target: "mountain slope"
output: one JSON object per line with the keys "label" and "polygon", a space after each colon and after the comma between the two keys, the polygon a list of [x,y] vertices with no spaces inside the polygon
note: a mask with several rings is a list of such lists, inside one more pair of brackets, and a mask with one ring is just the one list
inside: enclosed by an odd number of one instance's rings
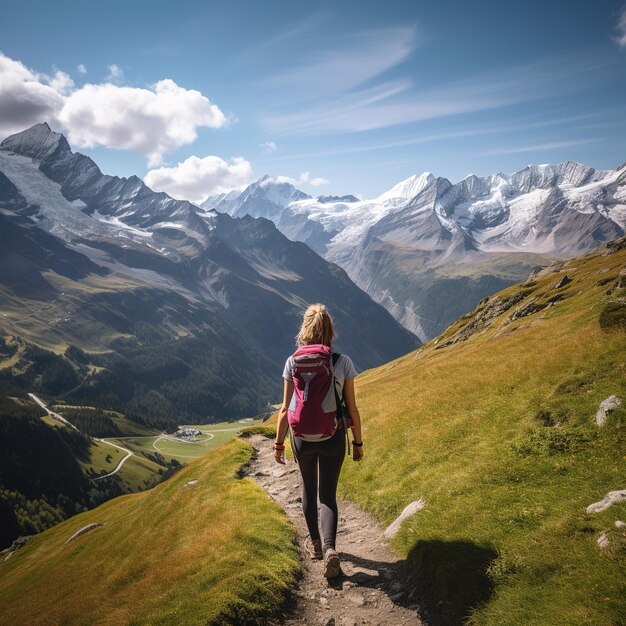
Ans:
{"label": "mountain slope", "polygon": [[[593,420],[600,402],[614,394],[626,400],[626,238],[583,256],[539,272],[532,279],[484,299],[476,309],[458,319],[444,333],[407,356],[367,372],[357,379],[357,398],[364,421],[366,462],[346,465],[340,484],[342,493],[376,514],[386,524],[391,523],[409,502],[423,498],[426,506],[405,522],[394,544],[408,559],[415,573],[417,589],[433,623],[497,625],[538,624],[618,624],[626,611],[624,576],[626,542],[615,520],[626,520],[626,503],[617,504],[600,513],[586,513],[587,506],[604,498],[608,492],[626,489],[625,405],[613,412],[602,429]],[[604,532],[608,543],[604,549],[597,542]]]}
{"label": "mountain slope", "polygon": [[[626,471],[623,407],[613,412],[602,429],[593,420],[599,401],[611,394],[626,395],[626,238],[586,256],[543,270],[530,280],[485,299],[476,310],[460,318],[446,332],[417,351],[359,376],[356,394],[364,422],[365,460],[345,465],[340,486],[342,492],[389,524],[408,503],[423,497],[426,506],[404,522],[394,544],[415,571],[409,580],[432,625],[619,624],[624,612],[625,538],[613,522],[626,516],[625,501],[598,513],[586,513],[586,507],[622,485]],[[58,621],[70,624],[102,620],[130,622],[235,624],[269,622],[281,605],[286,588],[293,585],[297,562],[287,521],[250,481],[236,479],[236,469],[250,457],[250,448],[238,440],[190,464],[174,478],[148,492],[116,499],[44,532],[0,565],[0,623]],[[67,545],[66,539],[89,523],[105,523]],[[602,532],[608,541],[602,549],[597,542]]]}
{"label": "mountain slope", "polygon": [[[8,378],[27,389],[82,402],[171,419],[212,420],[259,413],[279,389],[282,364],[293,348],[293,340],[303,308],[313,301],[328,303],[342,335],[338,348],[350,352],[359,367],[369,367],[412,349],[418,342],[353,283],[341,269],[325,261],[304,245],[287,240],[267,219],[235,219],[150,190],[140,179],[105,176],[91,159],[71,150],[65,138],[42,123],[4,140],[0,146],[0,214],[6,246],[0,251],[2,304],[0,330],[10,348],[0,364],[0,378]],[[57,373],[54,381],[43,381],[39,375],[40,348]]]}
{"label": "mountain slope", "polygon": [[[292,239],[306,242],[326,258],[341,265],[355,282],[374,299],[385,306],[403,325],[425,340],[438,334],[460,314],[467,312],[484,297],[505,286],[520,281],[534,266],[547,264],[558,258],[570,258],[591,250],[600,244],[622,236],[626,228],[626,166],[615,170],[599,170],[570,161],[554,165],[532,165],[510,175],[500,173],[485,177],[470,176],[456,184],[427,172],[401,182],[375,199],[350,202],[305,198],[291,201],[286,193],[268,215],[282,232]],[[278,192],[267,177],[253,184],[256,193],[243,192],[238,198],[229,197],[228,202],[209,201],[207,205],[232,214],[263,215],[269,197]],[[459,267],[465,278],[459,282]]]}
{"label": "mountain slope", "polygon": [[[139,431],[143,436],[157,433],[148,426],[100,411],[83,411],[87,418],[75,419],[76,411],[62,410],[69,423],[48,416],[45,410],[22,390],[8,383],[0,381],[0,549],[7,547],[20,536],[36,534],[69,517],[93,507],[113,497],[151,487],[170,474],[180,464],[176,460],[157,454],[156,450],[140,451],[122,462],[127,452],[89,436],[87,431],[100,429],[98,436],[124,435]],[[95,478],[113,472],[121,462],[119,470],[105,480]]]}
{"label": "mountain slope", "polygon": [[[148,491],[114,499],[93,510],[76,516],[37,536],[0,565],[0,624],[48,624],[123,623],[236,625],[267,623],[282,610],[287,587],[293,585],[299,561],[293,545],[293,530],[274,503],[252,481],[239,479],[235,473],[251,456],[251,447],[240,441],[235,441],[191,463],[172,478]],[[68,543],[71,535],[90,524],[103,524]]]}

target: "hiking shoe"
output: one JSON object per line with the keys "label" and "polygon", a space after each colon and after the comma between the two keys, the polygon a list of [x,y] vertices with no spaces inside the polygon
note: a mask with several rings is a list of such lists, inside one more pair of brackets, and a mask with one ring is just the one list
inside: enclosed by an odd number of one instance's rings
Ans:
{"label": "hiking shoe", "polygon": [[329,578],[334,578],[339,576],[342,572],[340,565],[340,561],[338,553],[333,549],[329,549],[325,551],[324,560],[324,577]]}
{"label": "hiking shoe", "polygon": [[314,540],[309,537],[307,537],[304,542],[304,546],[311,559],[318,560],[322,559],[323,555],[321,539],[316,539]]}

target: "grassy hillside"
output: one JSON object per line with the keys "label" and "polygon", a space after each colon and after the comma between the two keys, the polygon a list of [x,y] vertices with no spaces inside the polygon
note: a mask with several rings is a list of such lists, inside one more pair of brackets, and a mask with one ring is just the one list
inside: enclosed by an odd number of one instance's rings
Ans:
{"label": "grassy hillside", "polygon": [[[339,489],[388,524],[412,501],[423,497],[427,506],[407,521],[395,541],[397,549],[409,559],[433,621],[447,624],[468,623],[486,625],[623,625],[626,612],[626,537],[614,522],[626,519],[626,501],[597,514],[586,514],[586,507],[613,490],[626,489],[625,404],[611,415],[602,429],[593,422],[599,403],[613,393],[626,401],[626,239],[567,263],[561,269],[483,299],[475,311],[460,318],[441,335],[411,354],[358,377],[358,402],[363,416],[367,458],[362,464],[347,463]],[[610,544],[601,550],[596,540],[606,531]],[[572,282],[556,287],[565,274]]]}
{"label": "grassy hillside", "polygon": [[9,383],[0,381],[0,549],[10,545],[18,536],[37,533],[81,511],[92,508],[110,498],[151,488],[173,473],[175,469],[231,440],[246,423],[255,424],[254,420],[197,426],[202,432],[197,441],[181,440],[157,430],[147,422],[137,422],[120,413],[86,405],[76,406],[57,404],[52,408],[77,428],[78,432],[55,417],[46,414],[25,392]]}
{"label": "grassy hillside", "polygon": [[118,414],[113,419],[98,409],[81,409],[87,417],[75,421],[76,411],[62,409],[63,414],[75,425],[91,427],[79,432],[48,414],[20,389],[6,382],[0,381],[0,549],[8,546],[19,536],[40,532],[77,513],[91,508],[115,496],[150,488],[172,473],[185,459],[179,460],[173,455],[163,455],[154,450],[132,450],[135,454],[126,460],[117,473],[99,480],[92,479],[113,472],[126,456],[126,452],[104,441],[97,440],[89,436],[90,430],[113,428],[113,434],[136,433],[155,433],[142,424],[136,423]]}
{"label": "grassy hillside", "polygon": [[[276,505],[251,481],[238,478],[237,471],[251,456],[251,447],[241,441],[234,441],[193,462],[170,479],[151,490],[114,499],[93,510],[76,516],[37,536],[0,565],[0,624],[84,624],[88,623],[179,624],[193,625],[264,624],[281,608],[286,590],[294,581],[299,561],[293,543],[294,531]],[[72,534],[89,523],[105,524],[69,543],[64,543]]]}

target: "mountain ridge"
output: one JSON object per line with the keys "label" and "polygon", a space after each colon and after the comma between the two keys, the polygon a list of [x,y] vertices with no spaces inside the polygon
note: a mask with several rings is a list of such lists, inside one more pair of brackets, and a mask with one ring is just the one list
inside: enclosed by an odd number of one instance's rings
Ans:
{"label": "mountain ridge", "polygon": [[[151,191],[138,177],[122,178],[104,175],[90,158],[73,152],[63,137],[42,123],[4,140],[0,146],[0,215],[12,223],[26,265],[0,277],[4,306],[0,329],[12,347],[12,356],[0,364],[0,374],[24,385],[36,384],[35,365],[39,348],[47,349],[59,372],[65,372],[64,384],[31,390],[45,394],[72,394],[73,399],[115,404],[119,410],[129,401],[136,412],[173,417],[177,414],[198,420],[259,414],[279,386],[283,360],[291,351],[302,310],[313,301],[328,303],[342,333],[338,348],[351,354],[358,367],[369,367],[417,346],[417,340],[349,280],[344,271],[321,258],[309,248],[284,237],[269,220],[249,217],[235,218]],[[31,293],[18,293],[20,276],[36,251],[27,249],[32,233],[54,245],[57,269],[74,265],[85,268],[81,276],[60,275],[42,254],[30,273]],[[167,357],[156,369],[141,356],[142,351]],[[73,346],[83,352],[83,362],[74,361],[67,349]],[[155,382],[142,387],[142,375]],[[228,360],[233,354],[240,369]],[[129,384],[120,386],[120,374]],[[5,253],[3,264],[13,262]]]}
{"label": "mountain ridge", "polygon": [[[555,165],[530,165],[510,174],[497,173],[482,177],[470,175],[456,184],[427,172],[407,178],[374,199],[354,202],[321,202],[311,197],[293,200],[283,193],[281,202],[272,203],[271,218],[279,229],[291,239],[305,242],[329,260],[342,266],[354,281],[409,329],[425,340],[439,333],[459,314],[465,312],[488,294],[487,285],[500,278],[511,284],[520,280],[536,266],[548,264],[556,258],[570,258],[623,235],[626,228],[626,167],[610,170],[598,170],[573,161],[566,161]],[[255,216],[267,202],[258,195],[273,183],[265,176],[263,187],[255,183],[255,194],[240,201],[246,190],[236,198],[231,195],[227,203],[207,201],[204,206],[235,214],[247,212]],[[456,309],[447,315],[445,306],[460,293],[447,290],[462,265],[472,274],[462,287],[471,294],[466,311]],[[379,275],[380,266],[394,266],[393,272]],[[424,293],[435,300],[436,314]],[[437,291],[446,291],[446,298],[438,298]],[[500,266],[497,273],[489,268],[493,265]],[[298,190],[291,185],[290,195]]]}

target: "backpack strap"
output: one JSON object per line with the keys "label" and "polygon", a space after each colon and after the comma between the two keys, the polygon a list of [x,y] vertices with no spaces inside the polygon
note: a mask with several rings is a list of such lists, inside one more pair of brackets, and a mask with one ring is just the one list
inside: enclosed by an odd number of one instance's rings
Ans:
{"label": "backpack strap", "polygon": [[347,445],[346,450],[348,456],[350,456],[350,441],[348,433],[349,431],[348,418],[347,411],[345,407],[342,395],[338,392],[337,385],[338,381],[334,375],[334,366],[336,365],[341,354],[332,352],[331,362],[333,367],[333,382],[337,407],[337,411],[340,415],[345,432]]}
{"label": "backpack strap", "polygon": [[[343,405],[343,399],[342,394],[340,395],[337,389],[337,385],[338,381],[334,375],[334,369],[341,355],[340,353],[332,353],[331,361],[333,369],[333,382],[335,390],[337,400]],[[338,406],[339,408],[339,403]]]}

